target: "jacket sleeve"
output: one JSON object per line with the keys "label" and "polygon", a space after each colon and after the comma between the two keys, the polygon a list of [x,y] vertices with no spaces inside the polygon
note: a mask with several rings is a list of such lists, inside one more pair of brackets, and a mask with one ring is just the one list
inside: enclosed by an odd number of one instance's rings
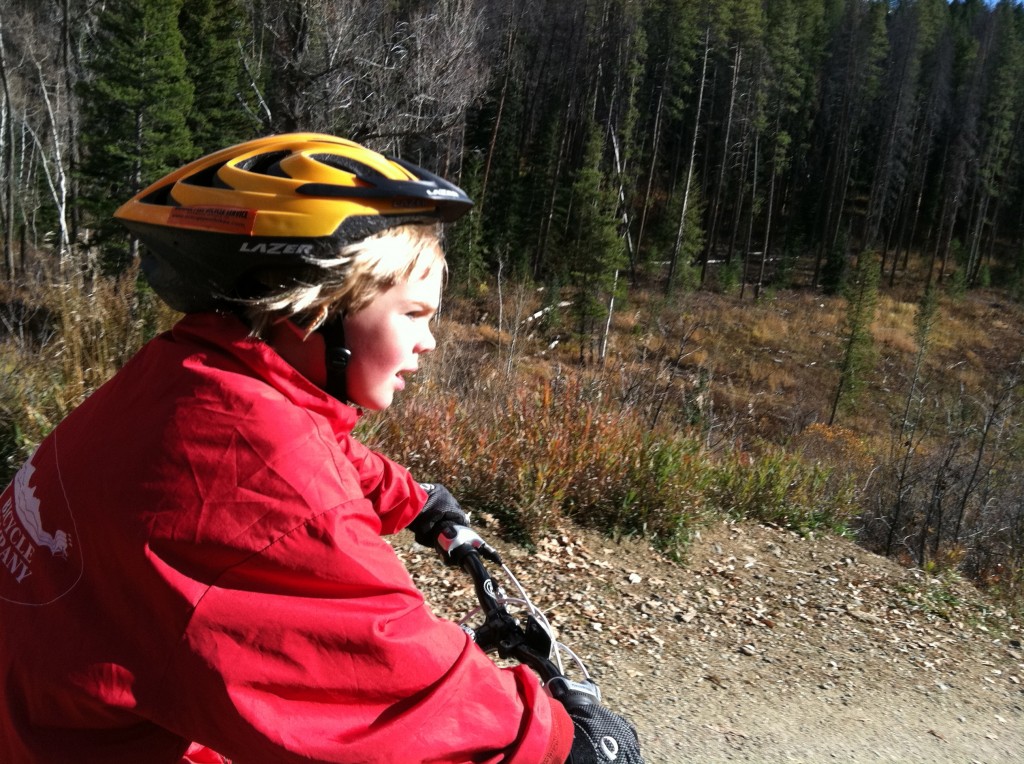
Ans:
{"label": "jacket sleeve", "polygon": [[426,494],[407,469],[350,437],[344,435],[339,442],[339,446],[346,457],[357,470],[363,495],[370,501],[381,522],[381,533],[385,535],[394,533],[408,525],[421,510],[426,500]]}
{"label": "jacket sleeve", "polygon": [[523,667],[499,670],[456,625],[433,617],[398,558],[377,534],[377,521],[368,501],[354,500],[313,517],[206,585],[177,573],[190,565],[200,565],[201,549],[153,549],[166,577],[196,601],[194,613],[160,687],[161,696],[177,698],[193,696],[204,700],[177,710],[163,709],[183,735],[240,762],[352,762],[408,764],[414,761],[536,764],[565,762],[572,740],[572,724],[563,708],[542,691],[535,676]]}

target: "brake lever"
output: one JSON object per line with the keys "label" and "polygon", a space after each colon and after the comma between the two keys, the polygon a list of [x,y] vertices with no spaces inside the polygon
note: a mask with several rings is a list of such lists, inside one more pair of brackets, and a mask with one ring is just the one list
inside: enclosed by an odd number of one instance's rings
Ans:
{"label": "brake lever", "polygon": [[469,527],[449,522],[443,522],[438,527],[437,543],[444,559],[447,564],[460,566],[466,555],[475,551],[486,559],[499,565],[504,565],[498,552]]}
{"label": "brake lever", "polygon": [[581,682],[572,680],[564,676],[555,676],[546,683],[546,687],[551,696],[558,700],[568,709],[591,705],[600,704],[601,700],[600,688],[589,678]]}

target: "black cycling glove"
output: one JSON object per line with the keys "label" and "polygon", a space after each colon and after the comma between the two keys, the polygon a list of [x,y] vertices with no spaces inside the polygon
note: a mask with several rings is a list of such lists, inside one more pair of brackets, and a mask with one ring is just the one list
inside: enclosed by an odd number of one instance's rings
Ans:
{"label": "black cycling glove", "polygon": [[638,738],[635,729],[622,717],[597,704],[592,704],[566,708],[573,722],[575,732],[572,748],[566,764],[643,764]]}
{"label": "black cycling glove", "polygon": [[417,543],[432,549],[439,549],[437,539],[440,532],[439,525],[445,522],[463,526],[469,526],[469,517],[451,493],[443,486],[438,484],[422,483],[421,486],[427,494],[428,498],[419,514],[408,526],[413,533]]}
{"label": "black cycling glove", "polygon": [[595,695],[585,688],[563,679],[554,679],[547,685],[554,698],[562,702],[574,725],[574,737],[570,755],[564,764],[643,764],[638,737],[635,728],[622,717],[610,711],[598,702]]}

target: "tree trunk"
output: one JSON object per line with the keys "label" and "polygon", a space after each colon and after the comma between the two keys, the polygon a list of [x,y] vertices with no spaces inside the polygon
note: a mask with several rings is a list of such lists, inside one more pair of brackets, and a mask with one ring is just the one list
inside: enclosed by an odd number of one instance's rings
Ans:
{"label": "tree trunk", "polygon": [[750,122],[749,118],[741,123],[744,127],[741,143],[742,149],[738,170],[736,174],[736,192],[732,217],[733,221],[725,259],[726,264],[731,264],[736,250],[740,234],[741,221],[745,205],[746,188],[745,181],[751,158],[751,152],[749,144],[749,130],[745,128]]}
{"label": "tree trunk", "polygon": [[567,114],[562,121],[562,131],[555,163],[554,173],[550,180],[547,212],[541,227],[541,237],[532,269],[534,278],[540,275],[541,268],[546,257],[547,245],[554,222],[558,192],[558,179],[561,175],[563,163],[568,149],[570,134],[570,124]]}
{"label": "tree trunk", "polygon": [[707,66],[710,50],[710,25],[705,32],[703,60],[694,123],[694,127],[686,173],[683,200],[672,254],[670,260],[670,264],[666,289],[666,293],[672,293],[685,230],[686,218],[691,190],[694,166],[700,129]]}
{"label": "tree trunk", "polygon": [[981,245],[991,200],[990,194],[982,189],[978,202],[965,272],[966,282],[971,285],[975,285],[981,262]]}
{"label": "tree trunk", "polygon": [[705,282],[708,264],[716,243],[717,231],[726,170],[729,163],[730,151],[730,141],[740,66],[742,59],[742,46],[737,45],[733,63],[733,70],[730,91],[729,103],[723,139],[721,159],[719,165],[718,177],[713,196],[707,242],[702,256],[701,283]]}
{"label": "tree trunk", "polygon": [[603,365],[606,359],[608,342],[613,315],[615,301],[615,297],[619,276],[619,270],[615,269],[613,285],[609,299],[605,325],[600,347],[599,361]]}
{"label": "tree trunk", "polygon": [[835,247],[841,227],[849,174],[849,166],[847,155],[849,136],[841,133],[841,144],[831,156],[827,166],[832,170],[825,173],[828,180],[828,190],[825,200],[824,218],[812,281],[812,287],[817,287],[821,278],[822,265],[828,253]]}
{"label": "tree trunk", "polygon": [[[621,211],[621,221],[623,228],[623,237],[626,243],[628,256],[630,263],[636,262],[633,242],[630,230],[630,221],[625,189],[624,168],[621,161],[618,139],[613,129],[609,128],[609,132],[612,144],[617,178],[617,198],[619,207]],[[616,271],[616,282],[618,277],[618,271]]]}
{"label": "tree trunk", "polygon": [[[664,87],[659,92],[654,124],[651,154],[648,176],[637,237],[636,250],[638,254],[641,249],[649,209],[653,183],[656,169],[660,135],[660,129],[664,95]],[[631,263],[633,281],[636,277],[635,268],[636,263]]]}
{"label": "tree trunk", "polygon": [[6,164],[6,173],[3,180],[5,185],[5,197],[3,207],[3,256],[9,281],[14,282],[16,271],[12,242],[14,237],[15,219],[14,201],[16,192],[14,169],[15,159],[14,109],[9,86],[8,71],[4,41],[4,31],[2,15],[0,13],[0,84],[2,84],[4,98],[3,111],[3,120],[5,124],[0,125],[0,151]]}
{"label": "tree trunk", "polygon": [[501,126],[502,117],[505,106],[511,71],[511,56],[513,51],[515,38],[510,9],[509,14],[509,31],[506,46],[506,66],[501,90],[498,103],[498,109],[490,139],[479,198],[476,202],[477,214],[481,216],[486,198],[486,192],[497,141]]}
{"label": "tree trunk", "polygon": [[740,299],[745,295],[746,277],[752,245],[754,220],[756,207],[759,164],[759,148],[760,138],[759,133],[755,131],[754,146],[754,157],[747,234],[742,259],[740,283]]}
{"label": "tree trunk", "polygon": [[61,134],[40,63],[35,61],[39,84],[53,142],[53,175],[49,169],[49,163],[44,153],[43,145],[36,137],[37,147],[42,157],[42,162],[56,210],[59,233],[57,258],[58,262],[58,272],[63,276],[67,276],[70,245],[70,237],[67,210],[67,177],[64,166],[64,153],[61,147]]}
{"label": "tree trunk", "polygon": [[759,298],[763,283],[765,272],[765,267],[769,254],[770,233],[771,231],[775,189],[777,173],[777,163],[773,161],[773,165],[769,185],[768,203],[765,218],[765,229],[760,263],[757,280],[754,286],[754,296],[755,300]]}

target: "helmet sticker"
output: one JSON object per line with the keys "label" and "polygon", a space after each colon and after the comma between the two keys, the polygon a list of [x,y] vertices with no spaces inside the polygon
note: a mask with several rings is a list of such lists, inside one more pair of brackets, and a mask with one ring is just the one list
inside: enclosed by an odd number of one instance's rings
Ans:
{"label": "helmet sticker", "polygon": [[191,206],[193,207],[176,207],[171,210],[168,219],[169,223],[182,227],[195,228],[208,231],[236,234],[251,235],[254,227],[257,211],[253,209],[230,207]]}

